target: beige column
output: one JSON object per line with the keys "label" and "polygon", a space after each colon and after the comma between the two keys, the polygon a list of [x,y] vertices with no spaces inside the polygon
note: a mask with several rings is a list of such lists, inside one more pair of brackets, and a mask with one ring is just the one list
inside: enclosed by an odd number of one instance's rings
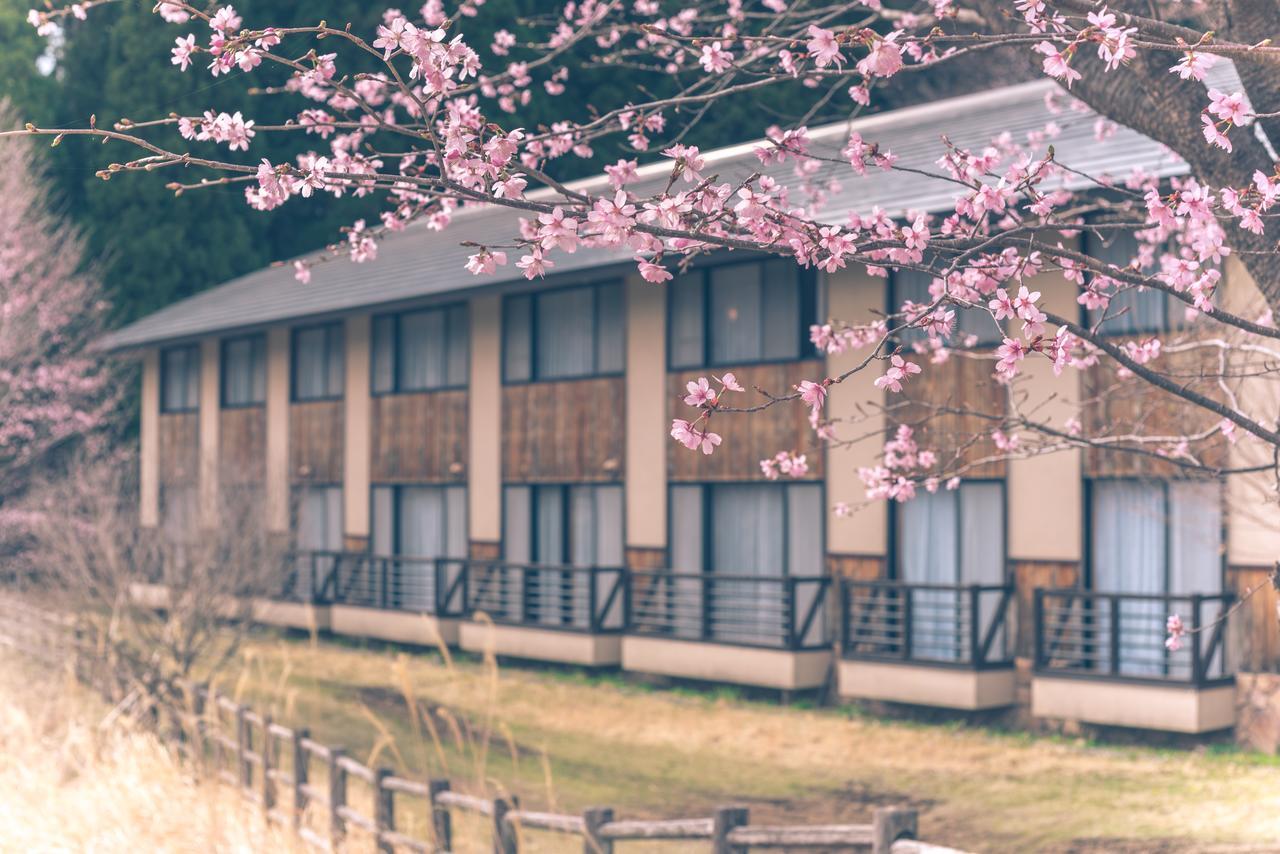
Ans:
{"label": "beige column", "polygon": [[[1077,561],[1082,557],[1083,525],[1083,452],[1077,448],[1009,461],[1007,479],[1007,523],[1008,558],[1015,560]],[[1076,369],[1066,369],[1056,377],[1050,360],[1041,356],[1031,356],[1022,361],[1017,404],[1029,418],[1062,429],[1071,417],[1081,417],[1079,406],[1083,373]],[[1059,274],[1044,274],[1027,283],[1029,288],[1042,292],[1039,304],[1044,311],[1066,317],[1075,317],[1078,311],[1078,287]]]}
{"label": "beige column", "polygon": [[219,487],[220,441],[219,436],[221,403],[220,398],[220,339],[213,337],[202,339],[200,346],[201,357],[199,383],[198,433],[199,451],[199,500],[202,525],[214,529],[218,524],[220,493]]}
{"label": "beige column", "polygon": [[[836,422],[836,435],[839,440],[857,440],[854,444],[829,449],[826,457],[827,545],[828,553],[847,555],[886,555],[888,540],[888,505],[884,500],[869,501],[857,472],[859,468],[878,465],[884,442],[885,418],[877,408],[882,401],[882,392],[874,387],[874,380],[882,371],[872,364],[831,388],[827,404],[829,417]],[[832,319],[849,324],[867,323],[877,319],[886,304],[886,279],[866,274],[864,267],[844,269],[826,277],[828,314]],[[866,349],[828,356],[827,376],[837,376],[859,364],[867,355]],[[854,511],[848,517],[836,517],[830,510],[838,503],[846,503]]]}
{"label": "beige column", "polygon": [[626,415],[625,458],[626,544],[633,548],[665,548],[667,541],[667,446],[669,442],[666,399],[666,286],[647,283],[636,274],[627,280],[625,411]]}
{"label": "beige column", "polygon": [[287,533],[290,529],[290,474],[289,465],[290,373],[291,345],[290,330],[286,327],[272,328],[267,334],[266,394],[265,400],[266,446],[265,495],[268,532]]}
{"label": "beige column", "polygon": [[139,524],[143,527],[156,527],[159,523],[159,416],[160,401],[159,350],[151,349],[144,354],[142,365],[142,378],[140,402],[140,443]]}
{"label": "beige column", "polygon": [[343,482],[345,547],[360,550],[367,545],[370,531],[369,516],[370,496],[371,441],[370,350],[371,316],[366,314],[347,318],[345,326],[345,346],[344,477]]}
{"label": "beige column", "polygon": [[470,372],[468,394],[468,497],[469,538],[472,542],[497,543],[501,541],[502,521],[501,421],[502,381],[501,367],[502,351],[502,335],[501,296],[487,295],[471,299]]}

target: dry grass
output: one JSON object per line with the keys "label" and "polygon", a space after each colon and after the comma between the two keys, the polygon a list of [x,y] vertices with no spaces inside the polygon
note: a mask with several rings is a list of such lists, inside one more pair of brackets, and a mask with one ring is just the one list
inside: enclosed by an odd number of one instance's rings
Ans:
{"label": "dry grass", "polygon": [[[743,700],[729,692],[653,691],[613,677],[591,678],[562,671],[507,668],[500,674],[481,662],[441,660],[440,656],[261,635],[248,642],[239,688],[257,702],[272,705],[277,718],[307,720],[317,738],[344,744],[361,758],[413,773],[449,776],[457,785],[487,794],[515,792],[526,806],[574,811],[602,803],[634,816],[704,815],[715,804],[746,802],[758,822],[864,821],[879,802],[912,802],[921,809],[924,838],[977,850],[1280,850],[1280,765],[1269,759],[1218,749],[1191,751],[1112,747],[955,726],[911,724],[867,717],[845,710],[805,710]],[[407,692],[426,711],[415,728],[404,698]]]}
{"label": "dry grass", "polygon": [[292,841],[267,828],[245,801],[231,789],[191,778],[155,738],[112,716],[108,709],[61,673],[50,673],[0,647],[0,852],[208,852],[293,851]]}

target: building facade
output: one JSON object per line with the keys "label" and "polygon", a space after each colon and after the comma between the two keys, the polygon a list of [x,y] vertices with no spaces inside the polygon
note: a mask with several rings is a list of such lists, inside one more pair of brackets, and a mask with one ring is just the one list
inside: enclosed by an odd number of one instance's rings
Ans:
{"label": "building facade", "polygon": [[[730,255],[706,260],[664,285],[645,283],[626,259],[583,249],[544,281],[472,279],[463,271],[457,243],[514,225],[514,214],[480,209],[439,234],[414,227],[389,239],[376,263],[320,265],[313,285],[296,284],[288,270],[271,268],[178,304],[113,335],[107,346],[142,357],[140,523],[175,531],[216,524],[227,491],[244,489],[262,500],[265,525],[296,551],[269,612],[276,621],[413,643],[444,643],[511,656],[793,691],[834,683],[844,697],[967,710],[1021,708],[1040,718],[1192,733],[1229,729],[1249,702],[1236,675],[1276,670],[1280,648],[1263,596],[1176,653],[1163,649],[1165,615],[1209,626],[1242,590],[1266,581],[1280,537],[1273,513],[1252,511],[1257,482],[1186,480],[1160,461],[1079,449],[976,465],[958,487],[900,504],[867,500],[857,469],[876,464],[885,437],[918,406],[998,413],[1009,404],[987,361],[960,357],[932,367],[889,408],[870,371],[855,373],[831,394],[829,417],[869,441],[824,450],[799,405],[715,418],[725,444],[711,456],[688,452],[667,435],[688,381],[732,371],[743,386],[777,393],[850,370],[865,354],[820,355],[808,339],[813,323],[869,321],[926,284],[904,273],[879,278],[859,268],[819,275],[786,261]],[[1148,393],[1116,394],[1112,370],[1053,372],[1048,362],[1027,361],[1026,401],[1046,418],[1125,419],[1159,406]],[[896,151],[979,105],[1039,116],[1045,87],[1035,84],[865,120]],[[966,443],[975,460],[990,451],[975,414],[932,418],[925,429],[938,444]],[[1124,316],[1117,337],[1161,330],[1174,321],[1162,304],[1145,299]],[[1047,273],[1036,283],[1047,311],[1075,316],[1077,287]],[[808,469],[801,477],[767,481],[758,463],[783,448],[806,454]],[[1226,272],[1226,300],[1257,301],[1252,284],[1238,267]],[[1111,146],[1145,163],[1160,155],[1126,131]],[[712,154],[727,169],[748,148]],[[917,209],[946,206],[921,195]]]}

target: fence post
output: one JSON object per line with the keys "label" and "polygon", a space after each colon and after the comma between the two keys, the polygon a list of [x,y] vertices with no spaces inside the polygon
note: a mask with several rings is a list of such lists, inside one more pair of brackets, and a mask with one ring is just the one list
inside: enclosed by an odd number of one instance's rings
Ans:
{"label": "fence post", "polygon": [[1033,591],[1033,622],[1032,629],[1034,645],[1034,662],[1033,669],[1037,671],[1043,669],[1046,663],[1046,652],[1044,638],[1045,598],[1043,589],[1038,588]]}
{"label": "fence post", "polygon": [[606,807],[588,808],[583,814],[584,830],[584,854],[613,854],[613,844],[611,840],[603,838],[599,832],[600,827],[612,821],[614,816],[612,808]]}
{"label": "fence post", "polygon": [[440,802],[439,795],[450,790],[450,782],[445,779],[431,779],[428,783],[430,809],[432,826],[436,850],[449,851],[452,847],[451,817],[448,807]]}
{"label": "fence post", "polygon": [[705,640],[711,639],[712,635],[713,615],[713,584],[711,574],[703,573],[701,579],[701,616],[700,637]]}
{"label": "fence post", "polygon": [[393,854],[395,848],[386,837],[388,832],[395,830],[394,798],[394,792],[385,786],[385,780],[392,775],[391,769],[380,768],[375,771],[374,787],[375,807],[375,842],[377,851],[383,854]]}
{"label": "fence post", "polygon": [[303,745],[303,741],[309,737],[308,729],[295,729],[293,734],[292,743],[293,812],[292,821],[295,831],[300,830],[307,803],[306,787],[308,782],[308,774],[309,756]]}
{"label": "fence post", "polygon": [[712,854],[746,854],[746,847],[731,845],[728,839],[729,833],[734,829],[749,823],[749,810],[745,807],[719,807],[714,812],[713,819]]}
{"label": "fence post", "polygon": [[592,567],[588,572],[588,628],[591,633],[598,633],[600,629],[600,623],[597,612],[598,604],[598,568]]}
{"label": "fence post", "polygon": [[981,610],[980,605],[980,599],[981,593],[979,585],[975,584],[969,588],[969,660],[972,664],[979,665],[983,664],[980,635],[981,626],[980,619]]}
{"label": "fence post", "polygon": [[903,622],[902,656],[904,660],[911,660],[913,651],[914,619],[914,588],[908,586],[901,589],[904,595],[902,616]]}
{"label": "fence post", "polygon": [[270,716],[264,716],[262,720],[262,738],[260,747],[262,783],[262,806],[264,814],[269,818],[271,812],[275,805],[275,793],[274,782],[272,778],[272,755],[273,740],[271,732],[272,720]]}
{"label": "fence post", "polygon": [[787,577],[784,581],[784,618],[785,622],[784,637],[787,649],[793,649],[797,646],[796,625],[797,610],[796,605],[797,581],[796,577]]}
{"label": "fence post", "polygon": [[[1191,654],[1192,658],[1191,677],[1193,684],[1199,687],[1204,679],[1204,674],[1207,668],[1202,655],[1202,646],[1203,636],[1201,630],[1202,595],[1194,593],[1190,598],[1191,620]],[[1171,602],[1165,601],[1165,617],[1172,612]]]}
{"label": "fence post", "polygon": [[1118,596],[1112,596],[1107,599],[1110,608],[1109,623],[1109,650],[1110,674],[1117,675],[1121,672],[1120,667],[1120,630],[1121,623],[1120,619],[1121,601]]}
{"label": "fence post", "polygon": [[884,807],[874,809],[872,827],[872,854],[890,854],[894,842],[901,839],[915,839],[918,831],[918,817],[915,809],[898,807]]}
{"label": "fence post", "polygon": [[495,798],[493,802],[493,846],[494,854],[517,854],[518,848],[516,829],[512,823],[507,820],[507,814],[513,809],[517,807],[517,801],[513,796],[510,800],[502,798]]}
{"label": "fence post", "polygon": [[241,786],[247,789],[252,789],[252,769],[247,757],[249,734],[248,723],[246,717],[246,706],[237,703],[235,710],[235,718],[237,753],[237,774]]}
{"label": "fence post", "polygon": [[339,763],[344,754],[344,749],[335,747],[330,749],[328,771],[330,842],[331,850],[338,851],[345,833],[345,822],[339,811],[346,805],[346,772]]}

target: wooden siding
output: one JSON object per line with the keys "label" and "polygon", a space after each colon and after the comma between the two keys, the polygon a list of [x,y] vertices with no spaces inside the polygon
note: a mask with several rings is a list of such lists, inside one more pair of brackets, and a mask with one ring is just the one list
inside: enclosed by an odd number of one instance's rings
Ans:
{"label": "wooden siding", "polygon": [[1241,672],[1280,672],[1280,622],[1277,610],[1277,594],[1270,581],[1271,567],[1231,566],[1227,574],[1227,589],[1242,598],[1251,590],[1258,590],[1239,609],[1233,617],[1230,635],[1230,656]]}
{"label": "wooden siding", "polygon": [[433,392],[376,396],[372,400],[371,447],[371,479],[378,483],[412,482],[419,483],[466,482],[468,411],[467,393],[464,389]]}
{"label": "wooden siding", "polygon": [[476,560],[499,560],[502,555],[502,544],[498,542],[472,540],[469,544],[469,558]]}
{"label": "wooden siding", "polygon": [[249,407],[224,409],[220,412],[219,429],[219,450],[220,482],[226,485],[261,484],[265,478],[266,454],[266,416],[264,406]]}
{"label": "wooden siding", "polygon": [[292,403],[290,407],[290,476],[292,481],[337,484],[343,481],[343,400]]}
{"label": "wooden siding", "polygon": [[644,547],[627,547],[625,551],[625,560],[628,569],[637,570],[652,570],[663,569],[669,566],[668,554],[666,548]]}
{"label": "wooden siding", "polygon": [[[975,465],[978,460],[998,453],[989,433],[998,424],[986,416],[1001,416],[1006,409],[1006,390],[994,378],[994,361],[984,358],[971,358],[954,355],[946,362],[938,365],[924,364],[922,372],[905,382],[901,393],[885,393],[891,432],[904,423],[913,426],[919,447],[937,451],[942,467],[949,471],[958,465],[975,464],[960,475],[965,478],[1001,478],[1006,475],[1007,463],[1002,459]],[[916,355],[913,360],[919,363],[928,358]]]}
{"label": "wooden siding", "polygon": [[862,581],[877,580],[884,578],[886,559],[880,556],[870,555],[838,554],[827,554],[827,570],[832,576]]}
{"label": "wooden siding", "polygon": [[622,481],[623,474],[626,423],[624,381],[621,377],[505,385],[502,396],[502,473],[504,481],[514,483],[591,482]]}
{"label": "wooden siding", "polygon": [[[723,437],[723,444],[710,456],[688,449],[673,441],[667,442],[669,481],[677,482],[757,480],[762,478],[759,462],[783,450],[806,454],[809,473],[799,480],[822,481],[824,472],[824,453],[808,420],[808,408],[798,401],[777,404],[755,413],[723,413],[712,417],[710,429]],[[694,419],[698,411],[683,404],[687,382],[732,371],[746,392],[729,394],[726,405],[736,407],[754,406],[766,402],[756,387],[776,396],[787,395],[802,380],[820,381],[826,376],[822,361],[811,360],[744,367],[673,372],[668,374],[668,418]]]}
{"label": "wooden siding", "polygon": [[161,483],[172,486],[193,484],[197,482],[199,473],[199,441],[198,412],[182,412],[178,413],[161,413],[159,421],[159,478]]}
{"label": "wooden siding", "polygon": [[[1210,429],[1220,417],[1135,377],[1118,377],[1114,360],[1104,357],[1085,372],[1082,421],[1087,435],[1107,435],[1178,436]],[[1161,477],[1186,476],[1186,470],[1162,459],[1139,453],[1089,448],[1085,453],[1085,477]],[[1217,369],[1207,361],[1216,357],[1209,350],[1163,354],[1149,365],[1179,384],[1213,399],[1221,395],[1211,374]],[[1209,466],[1225,465],[1227,461],[1227,443],[1216,437],[1193,448],[1202,462]],[[1160,445],[1147,445],[1145,451],[1163,450]]]}
{"label": "wooden siding", "polygon": [[1012,578],[1015,588],[1016,620],[1015,655],[1028,658],[1034,656],[1035,638],[1034,590],[1038,588],[1065,588],[1076,587],[1080,580],[1080,567],[1077,562],[1061,561],[1012,561]]}

